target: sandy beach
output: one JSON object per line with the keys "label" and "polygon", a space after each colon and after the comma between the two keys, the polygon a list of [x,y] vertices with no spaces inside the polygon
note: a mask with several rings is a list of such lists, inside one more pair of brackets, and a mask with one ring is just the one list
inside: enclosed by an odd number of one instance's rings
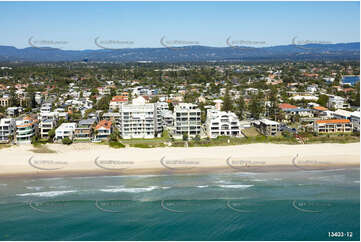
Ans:
{"label": "sandy beach", "polygon": [[153,148],[149,149],[133,148],[114,149],[104,145],[86,143],[82,144],[74,144],[69,146],[58,144],[49,144],[45,146],[55,153],[35,153],[33,145],[14,146],[0,150],[0,177],[34,176],[72,176],[95,175],[171,173],[216,172],[238,172],[295,169],[305,170],[316,169],[325,169],[349,166],[360,166],[360,143],[340,144],[317,144],[295,145],[269,144],[255,144],[232,146],[186,148]]}

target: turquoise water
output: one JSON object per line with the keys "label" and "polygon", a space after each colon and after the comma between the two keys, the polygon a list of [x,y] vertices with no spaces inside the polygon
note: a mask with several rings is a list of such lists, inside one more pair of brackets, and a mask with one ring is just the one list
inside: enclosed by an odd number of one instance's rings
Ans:
{"label": "turquoise water", "polygon": [[[283,172],[251,173],[244,172],[220,174],[174,175],[169,174],[157,175],[57,178],[0,179],[0,240],[360,240],[360,204],[359,169],[337,169],[322,171],[305,171],[299,170]],[[329,237],[329,232],[344,232],[343,237]]]}

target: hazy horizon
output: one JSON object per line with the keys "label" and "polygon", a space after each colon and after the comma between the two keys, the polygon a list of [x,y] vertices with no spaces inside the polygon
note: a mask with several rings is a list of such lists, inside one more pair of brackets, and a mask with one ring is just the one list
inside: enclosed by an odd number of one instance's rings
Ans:
{"label": "hazy horizon", "polygon": [[7,46],[13,46],[20,49],[33,46],[59,48],[65,50],[91,50],[104,48],[149,48],[197,45],[215,47],[226,47],[233,45],[260,47],[276,46],[280,45],[316,43],[348,43],[360,41],[360,23],[359,2],[130,2],[0,2],[1,15],[0,20],[4,25],[3,30],[5,34],[0,40],[0,45]]}

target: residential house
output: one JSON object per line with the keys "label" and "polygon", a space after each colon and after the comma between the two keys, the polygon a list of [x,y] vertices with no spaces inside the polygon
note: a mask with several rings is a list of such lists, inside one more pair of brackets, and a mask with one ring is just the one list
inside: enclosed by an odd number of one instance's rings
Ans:
{"label": "residential house", "polygon": [[74,139],[81,140],[91,140],[93,133],[93,128],[96,122],[96,119],[94,118],[88,118],[90,119],[81,120],[78,122],[78,126],[75,129],[74,135]]}
{"label": "residential house", "polygon": [[111,135],[112,131],[112,122],[107,120],[102,120],[96,125],[95,130],[95,139],[98,140],[102,140],[106,139]]}
{"label": "residential house", "polygon": [[65,138],[66,137],[72,140],[74,136],[75,128],[76,130],[77,124],[75,123],[62,123],[55,131],[55,140],[60,140]]}

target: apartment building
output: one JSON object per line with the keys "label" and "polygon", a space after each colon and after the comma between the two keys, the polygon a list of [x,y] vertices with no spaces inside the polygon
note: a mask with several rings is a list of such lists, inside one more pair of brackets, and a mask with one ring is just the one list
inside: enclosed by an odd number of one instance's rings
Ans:
{"label": "apartment building", "polygon": [[10,118],[4,118],[0,120],[0,143],[9,143],[14,136],[15,135],[16,127],[16,123],[14,119]]}
{"label": "apartment building", "polygon": [[81,120],[78,122],[78,126],[75,128],[74,139],[81,140],[90,140],[92,137],[93,133],[93,129],[96,122],[96,119],[94,118],[88,118],[90,119]]}
{"label": "apartment building", "polygon": [[38,127],[37,120],[34,119],[28,116],[20,120],[17,120],[16,123],[16,144],[30,144],[31,142],[32,137],[38,132]]}
{"label": "apartment building", "polygon": [[65,138],[66,137],[70,139],[73,139],[75,130],[77,126],[77,124],[75,123],[62,123],[55,131],[55,140],[60,140]]}
{"label": "apartment building", "polygon": [[174,107],[175,121],[175,129],[174,134],[175,138],[180,138],[184,135],[182,134],[187,134],[189,138],[190,137],[195,137],[195,136],[200,134],[201,130],[201,111],[197,106],[197,105],[189,103],[181,103]]}
{"label": "apartment building", "polygon": [[95,130],[95,139],[98,140],[103,140],[108,138],[111,134],[113,129],[112,124],[112,122],[107,120],[102,120],[96,125]]}
{"label": "apartment building", "polygon": [[41,139],[47,139],[49,138],[49,134],[48,134],[50,130],[54,128],[56,125],[56,121],[51,119],[44,119],[46,120],[41,120],[39,124],[39,130]]}
{"label": "apartment building", "polygon": [[155,105],[150,103],[151,104],[123,104],[120,109],[119,128],[120,134],[124,139],[139,138],[153,138],[161,134],[157,131],[159,131],[159,122],[162,120],[159,120],[158,113]]}
{"label": "apartment building", "polygon": [[161,110],[160,113],[161,120],[163,128],[167,127],[169,128],[174,127],[174,116],[172,111],[168,110]]}
{"label": "apartment building", "polygon": [[212,138],[216,138],[219,136],[240,136],[240,122],[237,116],[232,112],[226,112],[213,109],[207,109],[206,129],[208,137]]}
{"label": "apartment building", "polygon": [[354,130],[359,131],[360,131],[360,111],[356,111],[351,113],[350,121],[352,122]]}
{"label": "apartment building", "polygon": [[268,136],[275,136],[279,134],[280,126],[280,125],[278,122],[266,119],[261,119],[259,122],[259,130],[263,135]]}
{"label": "apartment building", "polygon": [[329,120],[316,120],[314,123],[314,132],[319,133],[351,133],[353,130],[353,126],[350,120],[346,119],[333,119]]}
{"label": "apartment building", "polygon": [[330,95],[329,98],[327,105],[328,108],[341,109],[345,109],[350,108],[350,104],[347,102],[345,98],[338,96]]}

